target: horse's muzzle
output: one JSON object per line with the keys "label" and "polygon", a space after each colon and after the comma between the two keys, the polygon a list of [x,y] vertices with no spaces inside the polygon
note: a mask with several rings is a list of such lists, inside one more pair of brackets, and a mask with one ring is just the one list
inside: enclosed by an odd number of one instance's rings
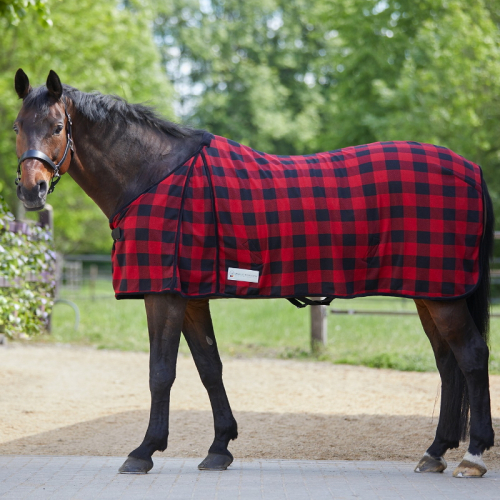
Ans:
{"label": "horse's muzzle", "polygon": [[26,189],[21,183],[17,187],[17,195],[19,199],[23,204],[26,210],[31,211],[35,211],[43,209],[45,205],[48,189],[48,183],[44,180],[40,180],[30,189]]}

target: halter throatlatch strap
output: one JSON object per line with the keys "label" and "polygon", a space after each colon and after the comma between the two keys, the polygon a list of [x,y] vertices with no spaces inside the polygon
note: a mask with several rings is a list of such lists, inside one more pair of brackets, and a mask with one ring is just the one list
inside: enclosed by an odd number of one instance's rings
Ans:
{"label": "halter throatlatch strap", "polygon": [[59,181],[61,177],[60,168],[65,162],[69,150],[71,153],[71,158],[73,158],[74,150],[72,136],[72,122],[70,116],[65,107],[65,113],[67,120],[66,132],[67,142],[63,156],[60,161],[56,164],[44,152],[37,150],[28,150],[22,154],[18,161],[17,172],[16,185],[18,185],[21,178],[21,165],[24,160],[31,158],[35,158],[42,161],[55,171],[54,172],[47,195],[53,192],[56,185]]}
{"label": "halter throatlatch strap", "polygon": [[312,306],[323,305],[330,305],[334,298],[328,297],[321,300],[316,300],[310,299],[306,297],[298,297],[296,298],[288,298],[286,299],[298,308],[303,308],[308,305]]}

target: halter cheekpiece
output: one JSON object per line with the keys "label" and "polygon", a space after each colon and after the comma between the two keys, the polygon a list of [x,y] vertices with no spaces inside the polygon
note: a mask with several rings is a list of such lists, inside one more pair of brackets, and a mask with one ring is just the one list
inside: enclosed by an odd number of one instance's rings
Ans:
{"label": "halter cheekpiece", "polygon": [[35,158],[44,162],[54,170],[54,174],[51,180],[50,186],[47,195],[53,192],[56,185],[60,181],[61,175],[59,172],[60,168],[66,159],[69,150],[71,153],[71,158],[73,158],[74,150],[72,136],[72,121],[70,115],[65,108],[65,114],[67,119],[66,134],[67,142],[63,156],[57,164],[52,161],[46,154],[41,151],[31,149],[24,152],[18,161],[17,176],[15,183],[17,186],[21,178],[21,165],[24,160],[31,158]]}

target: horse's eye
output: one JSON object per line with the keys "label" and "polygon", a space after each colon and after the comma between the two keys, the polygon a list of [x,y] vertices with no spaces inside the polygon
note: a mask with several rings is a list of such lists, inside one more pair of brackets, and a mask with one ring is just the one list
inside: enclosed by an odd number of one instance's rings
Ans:
{"label": "horse's eye", "polygon": [[13,130],[15,131],[16,135],[19,133],[19,130],[17,126],[13,126]]}
{"label": "horse's eye", "polygon": [[59,135],[61,132],[63,128],[63,126],[62,125],[58,125],[55,129],[53,135]]}

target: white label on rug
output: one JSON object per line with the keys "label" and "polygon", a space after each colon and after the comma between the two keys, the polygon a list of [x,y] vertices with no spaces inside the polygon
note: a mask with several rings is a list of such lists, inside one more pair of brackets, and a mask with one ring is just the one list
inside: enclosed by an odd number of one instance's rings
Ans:
{"label": "white label on rug", "polygon": [[229,267],[227,280],[244,281],[249,282],[258,283],[259,277],[259,272],[257,271]]}

